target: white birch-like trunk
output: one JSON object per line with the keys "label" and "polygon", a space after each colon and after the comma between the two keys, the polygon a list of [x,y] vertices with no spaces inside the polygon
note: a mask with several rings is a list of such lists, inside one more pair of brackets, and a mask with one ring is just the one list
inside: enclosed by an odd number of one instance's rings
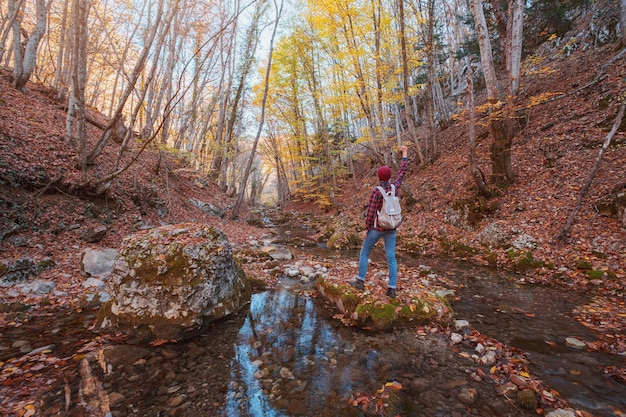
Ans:
{"label": "white birch-like trunk", "polygon": [[[45,0],[36,0],[36,24],[26,43],[23,56],[21,62],[16,59],[14,61],[14,68],[21,67],[16,73],[17,75],[14,79],[14,85],[18,90],[23,91],[26,85],[33,73],[36,65],[38,48],[41,40],[46,30],[47,22],[47,14],[48,6]],[[19,36],[16,46],[21,50],[21,45],[19,45]]]}
{"label": "white birch-like trunk", "polygon": [[509,6],[509,12],[507,24],[508,28],[507,35],[509,39],[507,43],[507,71],[510,78],[509,94],[512,96],[516,95],[519,87],[520,68],[522,49],[524,2],[523,0],[511,0]]}
{"label": "white birch-like trunk", "polygon": [[480,50],[482,66],[489,100],[493,102],[498,101],[498,92],[497,79],[493,59],[491,43],[488,34],[487,25],[482,6],[482,2],[479,0],[470,0],[470,7],[474,18]]}

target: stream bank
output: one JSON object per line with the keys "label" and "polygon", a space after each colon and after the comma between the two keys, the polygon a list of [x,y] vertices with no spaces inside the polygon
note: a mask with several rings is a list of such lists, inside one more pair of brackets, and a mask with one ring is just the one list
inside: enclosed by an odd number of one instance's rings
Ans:
{"label": "stream bank", "polygon": [[[91,330],[97,309],[51,308],[46,315],[16,314],[20,325],[8,327],[0,337],[2,361],[19,358],[9,381],[12,387],[25,386],[14,395],[25,395],[34,388],[25,383],[49,385],[35,406],[42,415],[81,415],[78,368],[81,359],[90,359],[92,373],[102,382],[113,416],[198,415],[242,416],[361,416],[363,404],[376,404],[383,394],[393,396],[393,403],[386,402],[401,416],[515,416],[536,415],[535,410],[520,407],[513,392],[503,394],[504,379],[492,374],[489,366],[478,366],[474,357],[480,335],[500,341],[492,346],[504,360],[494,366],[504,367],[513,362],[528,362],[529,370],[585,416],[617,417],[624,410],[625,386],[601,372],[606,365],[624,366],[623,357],[567,347],[562,343],[565,336],[591,341],[595,335],[570,316],[573,308],[586,300],[575,293],[562,295],[557,290],[526,284],[521,276],[443,259],[418,259],[398,253],[403,269],[428,269],[455,282],[458,300],[453,305],[457,319],[467,319],[472,329],[461,330],[461,340],[453,341],[450,329],[420,328],[377,334],[343,326],[316,296],[311,284],[302,284],[299,280],[282,277],[277,287],[254,294],[249,309],[212,325],[208,332],[182,343],[146,346],[120,335],[99,333]],[[333,270],[355,270],[357,251],[332,251],[318,246],[291,248],[296,258],[283,263],[283,269],[299,261],[332,265]],[[379,276],[385,265],[381,249],[372,252],[372,277]],[[101,367],[99,357],[93,354],[101,349],[108,366]],[[508,356],[503,344],[515,347],[517,353]]]}

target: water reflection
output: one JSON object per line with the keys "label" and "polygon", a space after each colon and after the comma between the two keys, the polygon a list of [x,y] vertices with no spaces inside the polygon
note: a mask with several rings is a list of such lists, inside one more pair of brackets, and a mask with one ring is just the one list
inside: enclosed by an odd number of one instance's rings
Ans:
{"label": "water reflection", "polygon": [[253,295],[249,313],[240,331],[231,368],[231,380],[228,391],[226,410],[228,416],[283,416],[297,414],[306,411],[306,415],[338,415],[335,403],[340,402],[343,409],[354,388],[350,357],[352,353],[352,345],[324,320],[318,317],[315,305],[312,299],[298,296],[284,287],[274,290]]}

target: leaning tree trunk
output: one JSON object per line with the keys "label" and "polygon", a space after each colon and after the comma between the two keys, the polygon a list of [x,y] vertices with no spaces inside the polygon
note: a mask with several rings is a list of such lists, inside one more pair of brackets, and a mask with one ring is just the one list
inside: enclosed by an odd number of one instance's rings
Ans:
{"label": "leaning tree trunk", "polygon": [[605,140],[587,180],[583,186],[580,192],[575,206],[568,218],[566,224],[557,237],[559,247],[569,235],[570,228],[576,215],[581,207],[582,201],[588,191],[597,172],[602,159],[621,123],[624,115],[626,104],[622,104],[619,109],[617,117],[611,130],[605,139]]}
{"label": "leaning tree trunk", "polygon": [[97,157],[101,154],[108,142],[116,131],[119,122],[123,115],[123,110],[128,100],[135,90],[136,85],[144,68],[154,40],[159,29],[163,13],[164,4],[164,0],[159,0],[156,18],[151,31],[145,41],[143,49],[135,64],[135,66],[128,80],[126,88],[119,101],[115,112],[112,116],[101,137],[89,154],[87,156],[87,163],[93,163]]}
{"label": "leaning tree trunk", "polygon": [[[32,33],[28,36],[23,55],[21,57],[21,45],[18,38],[18,42],[14,44],[17,48],[14,63],[14,85],[18,90],[23,91],[26,85],[33,73],[36,65],[38,46],[46,30],[47,20],[47,9],[45,0],[36,0],[36,25]],[[21,61],[18,60],[17,49],[20,49],[20,53]],[[14,30],[14,37],[16,32]],[[16,31],[19,33],[19,29]]]}
{"label": "leaning tree trunk", "polygon": [[[4,60],[4,54],[6,50],[6,41],[8,37],[12,32],[14,33],[15,24],[16,20],[21,19],[21,15],[20,10],[22,4],[24,0],[20,0],[17,4],[14,0],[8,0],[8,15],[6,18],[6,27],[4,27],[0,37],[0,61]],[[20,38],[17,38],[18,44]],[[13,49],[9,48],[9,52]]]}

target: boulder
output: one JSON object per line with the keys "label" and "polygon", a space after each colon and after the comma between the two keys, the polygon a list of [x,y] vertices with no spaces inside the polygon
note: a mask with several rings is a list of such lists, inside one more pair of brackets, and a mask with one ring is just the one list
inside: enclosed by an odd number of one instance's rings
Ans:
{"label": "boulder", "polygon": [[498,224],[494,222],[487,225],[477,234],[477,238],[482,245],[489,247],[495,248],[499,248],[508,247],[511,237],[509,232],[505,231],[503,227]]}
{"label": "boulder", "polygon": [[107,283],[111,298],[101,307],[96,325],[102,328],[114,328],[143,339],[155,339],[181,340],[201,333],[210,322],[238,312],[251,298],[250,284],[242,269],[234,262],[231,245],[223,233],[211,226],[187,223],[160,227],[129,236],[123,241]]}
{"label": "boulder", "polygon": [[342,217],[338,218],[334,218],[333,221],[329,223],[327,234],[331,234],[327,240],[326,244],[329,249],[338,250],[352,249],[360,247],[363,239],[358,225],[350,222],[347,218]]}
{"label": "boulder", "polygon": [[433,324],[449,324],[453,313],[447,301],[428,291],[405,291],[396,298],[392,299],[371,290],[359,291],[339,278],[328,276],[318,278],[316,288],[322,297],[340,312],[333,317],[338,318],[345,324],[375,331],[391,331],[397,328],[411,328],[418,325]]}
{"label": "boulder", "polygon": [[95,250],[90,248],[86,248],[81,255],[80,270],[82,275],[89,277],[105,276],[109,274],[113,267],[115,259],[117,255],[117,250],[111,248],[100,250]]}
{"label": "boulder", "polygon": [[218,207],[208,202],[200,201],[201,200],[190,199],[191,203],[205,213],[220,218],[224,218],[226,213],[224,209]]}
{"label": "boulder", "polygon": [[0,286],[7,286],[17,282],[21,282],[36,277],[46,270],[53,268],[56,265],[52,259],[48,258],[38,261],[28,258],[16,259],[12,264],[7,261],[0,261]]}

